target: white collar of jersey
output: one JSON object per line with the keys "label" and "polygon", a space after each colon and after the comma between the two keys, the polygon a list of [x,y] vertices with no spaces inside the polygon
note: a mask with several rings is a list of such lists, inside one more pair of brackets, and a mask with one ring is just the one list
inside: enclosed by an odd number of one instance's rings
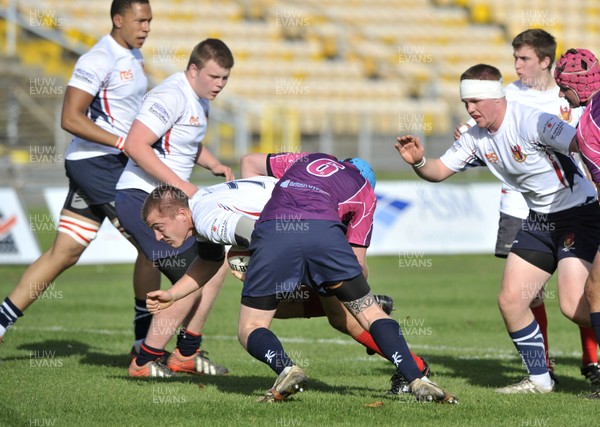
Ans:
{"label": "white collar of jersey", "polygon": [[496,99],[506,97],[502,85],[502,80],[477,80],[465,79],[460,82],[460,91],[461,99]]}

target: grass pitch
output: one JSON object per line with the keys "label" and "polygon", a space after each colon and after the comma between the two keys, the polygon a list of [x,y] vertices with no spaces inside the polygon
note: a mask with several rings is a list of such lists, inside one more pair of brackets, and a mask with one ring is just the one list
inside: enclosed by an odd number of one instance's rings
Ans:
{"label": "grass pitch", "polygon": [[[420,262],[409,266],[395,257],[369,257],[370,279],[374,292],[391,295],[397,304],[392,316],[400,322],[412,350],[428,360],[435,375],[431,378],[460,398],[460,405],[417,404],[412,398],[388,399],[383,397],[394,369],[379,356],[367,356],[363,347],[329,327],[324,318],[275,320],[272,329],[278,334],[291,357],[308,372],[308,389],[282,404],[260,405],[255,402],[273,383],[276,375],[246,353],[235,338],[241,284],[231,278],[225,285],[205,329],[204,349],[210,352],[210,357],[228,367],[232,373],[224,377],[182,375],[170,380],[140,380],[127,377],[128,353],[132,340],[133,296],[131,282],[132,266],[80,266],[67,271],[7,334],[0,350],[0,426],[184,426],[195,425],[224,426],[366,426],[595,426],[599,402],[579,398],[589,387],[579,372],[579,330],[559,314],[555,283],[549,284],[547,305],[552,357],[560,383],[558,392],[548,395],[507,396],[495,394],[492,389],[520,380],[526,373],[504,328],[496,303],[503,261],[489,255],[423,256]],[[18,280],[25,267],[1,267],[0,293],[3,299]]]}

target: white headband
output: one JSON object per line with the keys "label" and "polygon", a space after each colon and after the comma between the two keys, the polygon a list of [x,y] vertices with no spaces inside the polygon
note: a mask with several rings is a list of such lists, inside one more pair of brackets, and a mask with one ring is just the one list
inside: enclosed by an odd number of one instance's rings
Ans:
{"label": "white headband", "polygon": [[496,99],[506,97],[502,86],[502,80],[473,80],[465,79],[460,82],[460,91],[461,99]]}

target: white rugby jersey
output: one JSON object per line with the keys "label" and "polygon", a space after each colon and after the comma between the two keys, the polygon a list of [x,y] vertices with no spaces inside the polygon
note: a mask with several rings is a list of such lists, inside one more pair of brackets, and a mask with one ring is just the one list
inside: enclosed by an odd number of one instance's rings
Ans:
{"label": "white rugby jersey", "polygon": [[[100,39],[92,49],[80,57],[76,64],[68,86],[77,88],[95,96],[87,112],[88,117],[97,125],[108,132],[123,137],[127,135],[147,89],[148,81],[143,68],[143,59],[139,49],[127,49],[118,44],[109,34]],[[66,151],[66,160],[76,160],[95,157],[110,154],[120,154],[119,149],[89,141],[75,136]]]}
{"label": "white rugby jersey", "polygon": [[441,158],[442,162],[451,170],[457,172],[476,166],[486,166],[503,182],[523,194],[529,208],[539,213],[547,213],[561,211],[594,200],[596,196],[595,188],[587,179],[583,171],[577,167],[569,152],[569,145],[577,130],[555,116],[514,102],[508,102],[506,114],[499,130],[492,134],[486,128],[473,127],[459,138]]}
{"label": "white rugby jersey", "polygon": [[[541,91],[533,89],[523,84],[521,80],[517,80],[504,87],[507,101],[513,101],[530,107],[539,109],[547,113],[553,114],[572,126],[576,127],[584,111],[583,107],[576,108],[572,109],[567,100],[559,96],[559,88],[558,86],[546,91]],[[524,218],[528,216],[529,209],[521,193],[513,189],[506,185],[503,185],[499,211],[517,218]],[[474,119],[470,125],[475,126]]]}
{"label": "white rugby jersey", "polygon": [[277,179],[272,177],[264,176],[257,176],[227,182],[200,189],[193,195],[189,202],[195,227],[198,234],[196,239],[226,245],[235,245],[235,230],[238,220],[244,216],[257,220],[264,206],[270,198]]}
{"label": "white rugby jersey", "polygon": [[[189,181],[201,143],[205,136],[209,110],[209,100],[197,97],[186,77],[184,72],[179,72],[168,78],[148,93],[144,98],[138,114],[135,118],[144,124],[156,135],[160,137],[152,147],[158,158],[183,180]],[[121,189],[135,188],[150,192],[161,182],[140,168],[133,160],[129,159],[116,188]]]}

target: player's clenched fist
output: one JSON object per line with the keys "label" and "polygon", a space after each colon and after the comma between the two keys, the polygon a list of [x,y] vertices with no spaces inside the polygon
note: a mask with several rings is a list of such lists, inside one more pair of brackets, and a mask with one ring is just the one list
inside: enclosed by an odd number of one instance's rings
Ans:
{"label": "player's clenched fist", "polygon": [[168,291],[158,290],[159,291],[154,291],[147,294],[146,302],[146,306],[150,313],[154,314],[171,306],[174,302],[174,298],[172,294]]}
{"label": "player's clenched fist", "polygon": [[397,137],[397,141],[395,144],[395,148],[406,162],[412,165],[416,164],[423,159],[424,152],[424,148],[421,143],[419,138],[415,136],[411,135],[406,135],[404,136]]}

